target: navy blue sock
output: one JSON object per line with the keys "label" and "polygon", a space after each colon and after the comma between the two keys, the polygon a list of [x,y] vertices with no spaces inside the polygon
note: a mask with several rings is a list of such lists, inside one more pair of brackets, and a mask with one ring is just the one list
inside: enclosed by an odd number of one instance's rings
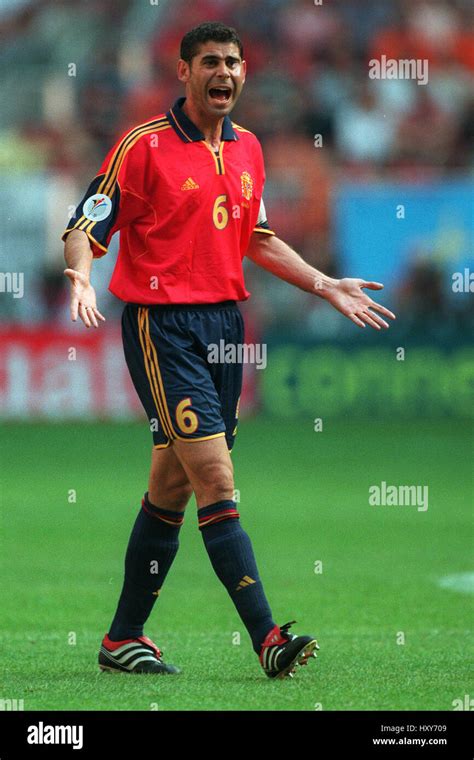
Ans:
{"label": "navy blue sock", "polygon": [[254,651],[259,655],[262,642],[270,630],[275,626],[258,572],[250,538],[241,527],[235,501],[226,500],[198,509],[199,528],[202,532],[204,543],[213,567],[216,574],[227,590],[251,638]]}
{"label": "navy blue sock", "polygon": [[131,533],[125,559],[125,576],[122,590],[115,615],[109,631],[109,638],[114,641],[137,637],[143,635],[143,627],[150,614],[158,595],[177,552],[179,544],[178,535],[184,519],[183,514],[160,508],[151,504],[146,493]]}

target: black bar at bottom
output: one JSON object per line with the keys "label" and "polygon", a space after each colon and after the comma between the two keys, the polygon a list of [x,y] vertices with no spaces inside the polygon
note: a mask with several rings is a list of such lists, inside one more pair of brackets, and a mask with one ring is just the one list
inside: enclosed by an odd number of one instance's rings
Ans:
{"label": "black bar at bottom", "polygon": [[193,752],[202,751],[209,757],[225,757],[240,752],[242,757],[265,753],[286,750],[311,759],[331,757],[347,752],[350,758],[356,750],[363,757],[445,757],[461,760],[473,759],[472,728],[472,714],[468,712],[393,712],[389,711],[371,712],[273,712],[149,711],[145,712],[69,711],[13,711],[0,713],[0,760],[16,760],[21,757],[92,757],[105,750],[107,759],[137,758],[141,756],[158,757],[165,752],[176,752],[190,744]]}

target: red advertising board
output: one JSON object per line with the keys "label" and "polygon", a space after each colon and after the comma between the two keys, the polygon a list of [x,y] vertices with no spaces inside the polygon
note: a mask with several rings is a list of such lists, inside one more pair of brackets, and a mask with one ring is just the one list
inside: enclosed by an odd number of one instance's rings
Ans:
{"label": "red advertising board", "polygon": [[[46,326],[24,327],[13,325],[0,327],[0,413],[3,419],[92,419],[101,418],[119,420],[145,416],[132,384],[124,358],[119,328],[106,326],[96,330],[75,329],[69,330]],[[255,368],[247,367],[241,406],[242,412],[248,412],[254,407],[255,391]]]}

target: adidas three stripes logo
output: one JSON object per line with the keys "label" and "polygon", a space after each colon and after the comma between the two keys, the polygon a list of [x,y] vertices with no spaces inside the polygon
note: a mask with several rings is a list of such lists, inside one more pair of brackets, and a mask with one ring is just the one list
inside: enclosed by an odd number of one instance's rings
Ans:
{"label": "adidas three stripes logo", "polygon": [[155,655],[151,649],[138,642],[133,642],[124,645],[111,652],[102,645],[101,652],[113,665],[118,665],[125,670],[132,671],[138,663],[145,661],[157,661],[156,653]]}
{"label": "adidas three stripes logo", "polygon": [[256,581],[247,575],[245,575],[239,582],[239,583],[235,590],[238,591],[247,586],[255,583]]}

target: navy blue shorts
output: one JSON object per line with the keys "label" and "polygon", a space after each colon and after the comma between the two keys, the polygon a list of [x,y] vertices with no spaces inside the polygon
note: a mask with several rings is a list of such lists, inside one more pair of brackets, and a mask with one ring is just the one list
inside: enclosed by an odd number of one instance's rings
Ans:
{"label": "navy blue shorts", "polygon": [[155,448],[167,448],[174,439],[190,441],[204,440],[225,435],[228,449],[232,449],[237,429],[240,397],[242,385],[242,363],[231,363],[220,360],[226,353],[217,347],[244,344],[244,328],[243,319],[235,301],[229,301],[216,304],[140,306],[136,304],[127,304],[122,314],[122,333],[125,356],[133,383],[148,416]]}

